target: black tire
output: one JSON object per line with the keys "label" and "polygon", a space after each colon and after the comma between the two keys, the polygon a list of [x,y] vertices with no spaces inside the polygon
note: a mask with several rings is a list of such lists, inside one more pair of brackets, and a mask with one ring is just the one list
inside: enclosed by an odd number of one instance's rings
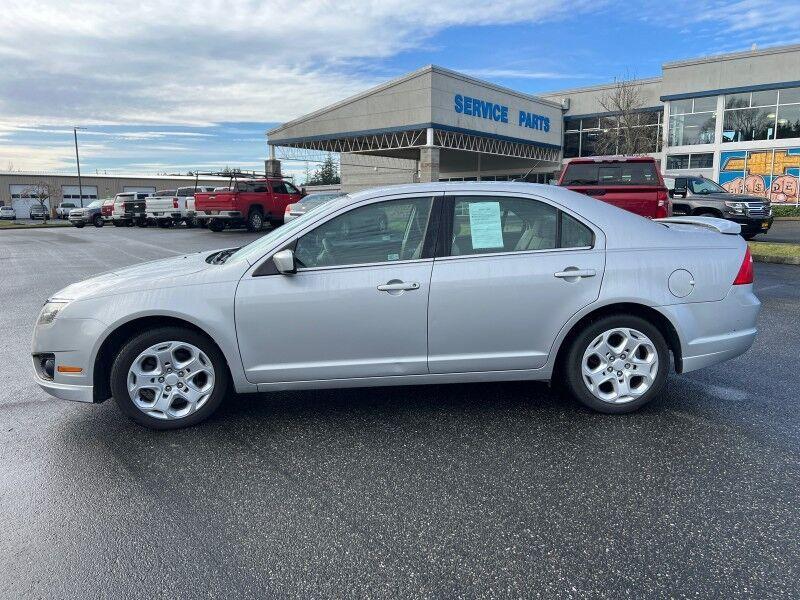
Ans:
{"label": "black tire", "polygon": [[73,223],[73,226],[77,228],[83,228],[85,225],[85,223],[75,221],[77,222]]}
{"label": "black tire", "polygon": [[722,218],[720,215],[714,212],[710,211],[703,211],[695,213],[695,216],[708,217],[718,218]]}
{"label": "black tire", "polygon": [[754,233],[749,233],[747,234],[741,234],[744,239],[747,240],[752,240],[758,234]]}
{"label": "black tire", "polygon": [[[136,422],[151,429],[164,430],[175,429],[192,426],[205,420],[215,412],[227,394],[229,379],[227,364],[223,354],[207,337],[193,330],[177,326],[172,326],[155,329],[141,334],[130,339],[119,352],[113,363],[110,376],[110,382],[113,398],[122,412]],[[215,374],[215,387],[210,397],[200,409],[184,418],[167,420],[157,418],[146,414],[136,407],[128,394],[127,385],[128,370],[138,355],[148,348],[162,341],[177,341],[190,343],[202,350],[211,360]]]}
{"label": "black tire", "polygon": [[[629,314],[619,314],[605,317],[590,323],[574,338],[565,356],[561,369],[567,392],[584,405],[598,412],[609,414],[620,414],[632,412],[642,407],[659,394],[665,383],[670,367],[670,351],[663,335],[653,324],[637,316]],[[595,338],[607,331],[618,327],[635,329],[648,337],[653,344],[659,364],[653,383],[647,391],[637,398],[620,404],[612,404],[595,397],[584,382],[581,368],[584,353]]]}
{"label": "black tire", "polygon": [[211,219],[209,222],[208,227],[211,231],[216,232],[222,232],[225,228],[225,224],[222,220],[216,219]]}
{"label": "black tire", "polygon": [[99,228],[104,226],[104,222],[102,216],[100,215],[96,215],[93,219],[92,223],[95,227]]}
{"label": "black tire", "polygon": [[157,226],[160,228],[170,228],[172,225],[172,221],[167,219],[161,219],[157,221]]}
{"label": "black tire", "polygon": [[264,219],[263,215],[261,211],[257,209],[252,209],[249,214],[247,219],[246,226],[248,231],[253,232],[258,232],[262,230],[264,223]]}
{"label": "black tire", "polygon": [[185,227],[188,229],[196,227],[196,218],[188,218],[183,220]]}

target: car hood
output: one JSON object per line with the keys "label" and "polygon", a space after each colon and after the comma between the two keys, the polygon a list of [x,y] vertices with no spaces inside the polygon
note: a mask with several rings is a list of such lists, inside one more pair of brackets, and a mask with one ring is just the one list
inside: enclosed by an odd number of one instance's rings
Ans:
{"label": "car hood", "polygon": [[701,198],[722,201],[755,202],[761,202],[766,203],[770,201],[763,197],[751,195],[728,193],[712,193],[708,194],[695,194],[692,198]]}
{"label": "car hood", "polygon": [[194,280],[201,273],[211,270],[220,271],[220,265],[212,265],[206,262],[207,257],[218,250],[211,252],[207,251],[157,260],[133,266],[110,271],[70,285],[53,295],[52,298],[74,300],[132,291],[136,291],[179,284],[182,279],[190,277]]}

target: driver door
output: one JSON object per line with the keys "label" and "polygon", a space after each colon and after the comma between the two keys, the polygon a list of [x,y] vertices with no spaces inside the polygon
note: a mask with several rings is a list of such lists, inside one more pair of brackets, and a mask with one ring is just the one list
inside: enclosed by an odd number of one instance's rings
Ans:
{"label": "driver door", "polygon": [[243,364],[248,380],[255,383],[289,382],[425,374],[427,370],[427,317],[428,293],[433,263],[434,198],[414,196],[385,200],[355,207],[328,220],[292,242],[297,264],[297,273],[245,277],[238,286],[235,304],[236,327]]}

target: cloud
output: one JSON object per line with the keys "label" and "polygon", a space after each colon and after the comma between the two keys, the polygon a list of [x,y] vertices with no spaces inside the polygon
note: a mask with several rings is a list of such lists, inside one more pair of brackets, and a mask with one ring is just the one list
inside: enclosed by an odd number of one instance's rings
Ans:
{"label": "cloud", "polygon": [[267,0],[260,2],[241,0],[189,3],[172,0],[103,2],[96,0],[38,2],[13,0],[3,6],[4,32],[0,40],[0,90],[0,119],[17,124],[46,124],[50,125],[147,123],[201,125],[227,121],[285,121],[381,82],[365,65],[416,47],[446,27],[541,22],[595,6],[587,0],[539,0],[534,10],[529,0],[502,0],[481,4],[480,10],[465,10],[461,0],[426,1],[420,0]]}

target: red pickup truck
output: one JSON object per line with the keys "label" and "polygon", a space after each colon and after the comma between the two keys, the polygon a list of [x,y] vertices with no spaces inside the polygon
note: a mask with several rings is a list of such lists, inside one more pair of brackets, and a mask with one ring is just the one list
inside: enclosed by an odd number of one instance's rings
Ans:
{"label": "red pickup truck", "polygon": [[648,218],[663,218],[671,216],[672,212],[668,192],[655,160],[650,157],[622,157],[620,158],[586,158],[574,159],[567,163],[559,180],[558,185],[583,194],[588,195]]}
{"label": "red pickup truck", "polygon": [[265,221],[269,221],[274,226],[282,225],[286,205],[299,201],[305,195],[289,182],[282,179],[266,178],[234,181],[230,188],[223,191],[199,192],[195,194],[195,209],[197,218],[209,219],[208,228],[216,232],[222,231],[227,226],[246,225],[249,231],[260,231]]}

